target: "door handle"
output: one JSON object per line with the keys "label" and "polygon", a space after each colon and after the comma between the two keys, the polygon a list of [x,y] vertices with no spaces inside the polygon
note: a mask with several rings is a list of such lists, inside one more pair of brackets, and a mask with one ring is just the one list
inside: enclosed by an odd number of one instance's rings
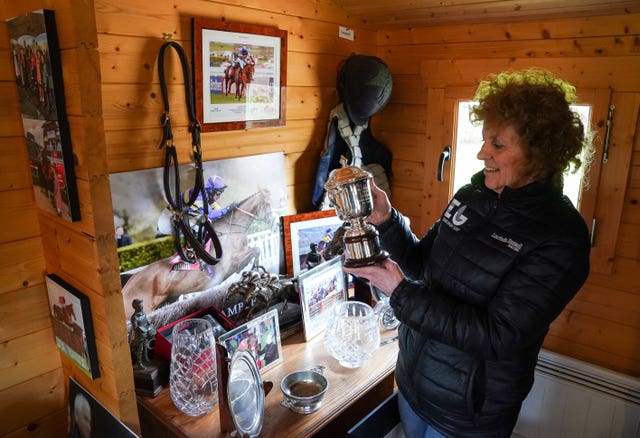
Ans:
{"label": "door handle", "polygon": [[450,146],[445,146],[443,150],[440,155],[438,166],[437,175],[437,180],[441,182],[444,181],[443,173],[445,161],[449,161],[450,159],[451,154],[451,150]]}

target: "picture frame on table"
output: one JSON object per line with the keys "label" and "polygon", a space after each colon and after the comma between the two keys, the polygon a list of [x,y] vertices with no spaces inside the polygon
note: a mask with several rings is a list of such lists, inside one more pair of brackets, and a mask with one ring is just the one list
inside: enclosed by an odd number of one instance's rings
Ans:
{"label": "picture frame on table", "polygon": [[137,438],[136,434],[115,416],[77,381],[70,377],[69,380],[69,403],[68,407],[69,419],[69,437],[104,437]]}
{"label": "picture frame on table", "polygon": [[36,205],[43,210],[63,218],[70,222],[79,221],[81,216],[70,130],[68,120],[62,70],[62,63],[57,33],[54,10],[40,9],[35,11],[8,19],[7,24],[9,35],[9,49],[15,75],[25,140],[28,153],[30,171]]}
{"label": "picture frame on table", "polygon": [[56,342],[59,349],[90,378],[94,379],[100,377],[94,332],[89,298],[55,274],[49,274],[44,277],[48,293],[50,308]]}
{"label": "picture frame on table", "polygon": [[221,335],[218,339],[218,343],[225,347],[225,348],[230,359],[237,350],[245,350],[252,354],[256,362],[257,368],[261,373],[282,362],[282,348],[279,327],[278,313],[277,309],[273,309]]}
{"label": "picture frame on table", "polygon": [[[311,251],[311,244],[317,244],[317,252],[322,253],[326,245],[330,242],[338,228],[344,223],[337,215],[335,209],[306,213],[290,215],[282,217],[282,224],[286,266],[286,272],[289,277],[296,277],[304,270],[308,268],[305,261]],[[321,262],[326,260],[322,257]]]}
{"label": "picture frame on table", "polygon": [[280,126],[285,125],[286,95],[287,31],[275,28],[251,24],[233,23],[203,18],[193,18],[194,49],[194,64],[196,115],[202,126],[203,131],[239,130],[263,127]]}
{"label": "picture frame on table", "polygon": [[348,299],[348,286],[347,277],[342,268],[342,257],[336,257],[300,274],[298,278],[299,290],[303,316],[303,325],[305,341],[310,340],[324,331],[328,318],[336,305]]}

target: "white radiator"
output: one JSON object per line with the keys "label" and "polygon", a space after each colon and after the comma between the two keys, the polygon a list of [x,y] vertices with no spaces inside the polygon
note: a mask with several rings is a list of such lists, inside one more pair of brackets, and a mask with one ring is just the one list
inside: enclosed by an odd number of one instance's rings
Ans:
{"label": "white radiator", "polygon": [[640,379],[618,373],[584,362],[543,350],[539,356],[534,385],[523,405],[512,438],[640,438]]}

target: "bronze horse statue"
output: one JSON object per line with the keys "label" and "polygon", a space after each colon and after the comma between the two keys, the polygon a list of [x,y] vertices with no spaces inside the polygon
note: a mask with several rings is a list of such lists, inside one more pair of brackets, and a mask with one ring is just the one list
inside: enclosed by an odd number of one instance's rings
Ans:
{"label": "bronze horse statue", "polygon": [[236,68],[232,66],[228,66],[225,70],[225,73],[223,85],[223,90],[225,95],[229,95],[231,92],[231,86],[235,84],[235,97],[240,100],[245,94],[247,85],[253,81],[253,77],[255,70],[255,66],[253,62],[250,62],[242,68]]}
{"label": "bronze horse statue", "polygon": [[177,300],[183,294],[205,291],[221,283],[234,273],[240,273],[244,267],[258,262],[260,255],[259,248],[249,247],[247,241],[247,232],[250,225],[256,220],[274,224],[274,215],[270,190],[260,189],[255,193],[237,204],[237,208],[213,224],[223,249],[223,255],[219,263],[213,266],[203,265],[202,269],[188,270],[172,270],[171,257],[157,260],[131,276],[122,288],[126,317],[130,318],[133,312],[132,303],[134,299],[142,299],[145,313],[149,313],[159,307]]}

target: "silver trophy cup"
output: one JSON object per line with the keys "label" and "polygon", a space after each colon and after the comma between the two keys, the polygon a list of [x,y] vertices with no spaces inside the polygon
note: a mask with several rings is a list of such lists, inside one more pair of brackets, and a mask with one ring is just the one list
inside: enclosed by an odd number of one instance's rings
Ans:
{"label": "silver trophy cup", "polygon": [[371,214],[373,206],[370,185],[373,176],[368,172],[355,166],[345,166],[346,162],[342,160],[343,167],[332,171],[324,186],[329,200],[335,209],[339,218],[345,222],[345,230],[344,238],[345,254],[344,267],[360,267],[375,264],[387,258],[389,253],[380,249],[379,239],[377,229],[363,220]]}

